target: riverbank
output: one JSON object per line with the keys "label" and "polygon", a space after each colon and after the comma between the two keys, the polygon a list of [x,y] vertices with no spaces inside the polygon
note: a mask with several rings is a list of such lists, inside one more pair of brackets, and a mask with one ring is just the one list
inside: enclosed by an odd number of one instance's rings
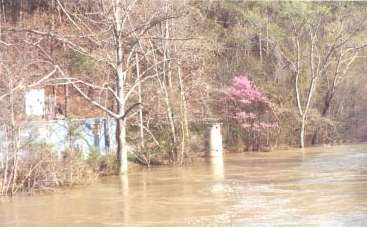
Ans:
{"label": "riverbank", "polygon": [[[9,195],[13,196],[20,192],[23,194],[34,194],[52,192],[65,189],[79,187],[87,187],[106,177],[116,175],[117,171],[114,154],[102,155],[93,153],[85,159],[76,153],[70,152],[60,160],[51,155],[50,151],[40,150],[31,162],[27,164],[23,163],[27,168],[17,171],[18,179],[17,183],[13,185],[9,184],[4,186],[0,184],[0,189],[2,189],[3,195]],[[287,147],[282,147],[279,149],[263,152],[241,152],[231,149],[225,149],[224,158],[229,155],[238,154],[245,154],[249,156],[273,157],[275,153],[280,155],[284,153],[296,154],[306,152],[308,153],[332,150],[333,147],[359,147],[367,144],[359,144],[328,145],[309,147],[304,149]],[[185,161],[184,167],[198,165],[209,162],[205,152],[197,152]],[[128,171],[130,175],[149,168],[137,162],[129,161],[128,165],[129,167]],[[181,168],[177,166],[170,165],[168,161],[162,160],[155,160],[150,167],[155,169],[158,168]],[[11,191],[6,192],[6,188]],[[27,173],[24,169],[28,170]]]}

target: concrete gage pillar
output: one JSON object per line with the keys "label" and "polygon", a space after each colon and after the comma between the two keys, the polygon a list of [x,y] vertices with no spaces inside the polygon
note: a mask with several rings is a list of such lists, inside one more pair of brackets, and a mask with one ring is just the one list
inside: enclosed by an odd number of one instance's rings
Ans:
{"label": "concrete gage pillar", "polygon": [[223,155],[222,135],[221,132],[221,125],[218,123],[216,123],[212,125],[210,132],[210,147],[209,156],[212,157],[222,157]]}

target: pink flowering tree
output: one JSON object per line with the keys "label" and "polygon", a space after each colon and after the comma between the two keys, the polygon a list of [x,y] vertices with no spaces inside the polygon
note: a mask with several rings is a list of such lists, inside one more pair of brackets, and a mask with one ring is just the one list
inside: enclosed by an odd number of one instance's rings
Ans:
{"label": "pink flowering tree", "polygon": [[225,90],[225,101],[227,105],[225,112],[225,118],[230,122],[234,123],[243,132],[241,136],[247,140],[248,149],[255,150],[259,150],[263,144],[262,140],[265,136],[267,146],[269,146],[269,132],[278,127],[277,122],[271,109],[271,103],[263,93],[256,86],[254,82],[249,79],[246,75],[240,75],[233,78]]}

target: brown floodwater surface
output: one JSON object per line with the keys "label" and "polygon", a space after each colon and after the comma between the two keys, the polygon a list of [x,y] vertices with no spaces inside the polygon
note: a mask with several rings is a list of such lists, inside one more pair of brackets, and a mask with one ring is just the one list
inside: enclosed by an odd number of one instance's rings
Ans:
{"label": "brown floodwater surface", "polygon": [[266,225],[276,226],[293,225],[297,226],[308,224],[322,226],[367,226],[367,145],[351,145],[299,150],[277,151],[266,153],[245,153],[225,155],[224,160],[210,160],[183,167],[161,167],[136,171],[121,177],[106,177],[97,183],[84,188],[33,196],[17,196],[13,198],[0,197],[0,224],[181,224],[227,224]]}

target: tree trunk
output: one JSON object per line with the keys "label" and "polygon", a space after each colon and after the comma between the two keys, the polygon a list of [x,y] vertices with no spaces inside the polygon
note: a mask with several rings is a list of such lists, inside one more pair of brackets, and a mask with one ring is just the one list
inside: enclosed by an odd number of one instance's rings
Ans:
{"label": "tree trunk", "polygon": [[[150,167],[150,153],[147,153],[150,151],[145,151],[145,147],[144,130],[143,108],[140,104],[139,111],[139,118],[140,138],[140,150],[139,148],[140,155],[144,160],[145,164],[149,167]],[[142,98],[141,79],[139,62],[138,53],[136,53],[135,57],[136,65],[136,69],[138,88],[138,102],[141,103],[142,103]]]}
{"label": "tree trunk", "polygon": [[[116,132],[117,152],[117,156],[119,172],[121,174],[127,172],[127,163],[126,130],[126,118],[122,119],[118,118],[117,120],[116,118]],[[116,100],[119,114],[121,117],[125,111],[125,103],[123,102],[124,98],[124,81],[125,77],[121,66],[119,66],[117,72],[118,73],[117,78],[117,94],[120,100]]]}
{"label": "tree trunk", "polygon": [[[139,103],[142,103],[142,96],[141,83],[140,72],[139,63],[138,54],[136,54],[136,68],[138,80],[138,99]],[[144,147],[144,130],[143,125],[144,127],[143,114],[143,110],[142,106],[140,106],[139,111],[140,130],[141,148],[143,151]]]}
{"label": "tree trunk", "polygon": [[176,149],[175,147],[177,143],[176,132],[174,120],[172,108],[171,103],[169,98],[169,94],[168,94],[166,85],[164,83],[160,83],[163,85],[163,89],[165,94],[165,99],[167,111],[168,118],[171,130],[172,147],[171,148],[171,159],[172,161],[176,161]]}
{"label": "tree trunk", "polygon": [[[169,22],[167,21],[165,22],[165,26],[164,35],[166,40],[164,40],[163,47],[164,48],[163,53],[163,79],[164,77],[163,83],[162,83],[165,95],[165,100],[167,108],[167,112],[171,130],[172,135],[171,160],[175,162],[177,161],[176,144],[177,144],[176,131],[174,120],[174,114],[172,104],[171,105],[172,89],[173,85],[172,84],[172,73],[171,64],[170,60],[167,59],[170,58],[169,43],[168,38],[169,40],[170,35],[169,30]],[[168,6],[166,3],[166,12],[168,12]],[[167,88],[166,81],[168,85],[168,87]]]}
{"label": "tree trunk", "polygon": [[300,137],[300,147],[303,148],[304,148],[305,144],[304,142],[305,132],[305,123],[306,121],[305,114],[302,118],[301,124]]}
{"label": "tree trunk", "polygon": [[127,160],[126,131],[126,123],[125,119],[116,119],[116,131],[117,151],[117,156],[119,173],[122,174],[126,173],[128,165]]}
{"label": "tree trunk", "polygon": [[[125,112],[125,95],[124,91],[125,79],[126,74],[123,68],[123,60],[124,56],[122,43],[121,39],[122,29],[122,0],[113,0],[114,14],[114,22],[115,28],[114,33],[116,57],[115,59],[116,69],[116,79],[115,77],[116,85],[116,91],[118,99],[116,99],[118,115],[122,117]],[[117,156],[119,172],[121,174],[127,172],[127,164],[126,129],[126,119],[116,119],[116,132],[117,152]]]}
{"label": "tree trunk", "polygon": [[181,69],[182,68],[178,67],[178,73],[180,92],[180,99],[181,119],[181,128],[182,132],[181,151],[180,164],[182,165],[184,160],[184,156],[186,149],[186,140],[189,140],[189,133],[187,111],[186,99],[184,89],[184,85],[183,80],[181,74]]}

